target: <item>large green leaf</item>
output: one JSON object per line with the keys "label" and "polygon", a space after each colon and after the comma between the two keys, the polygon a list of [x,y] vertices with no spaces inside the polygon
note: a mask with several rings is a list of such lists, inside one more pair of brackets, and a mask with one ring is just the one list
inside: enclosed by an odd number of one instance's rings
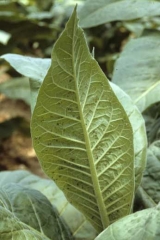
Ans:
{"label": "large green leaf", "polygon": [[140,18],[148,16],[148,17],[153,16],[159,15],[160,9],[160,2],[157,1],[147,0],[98,0],[100,1],[95,0],[88,0],[88,2],[87,0],[82,8],[81,8],[79,16],[80,16],[80,25],[83,27],[88,27],[86,28],[92,27],[108,22],[120,20],[124,21],[125,20],[131,20]]}
{"label": "large green leaf", "polygon": [[[0,206],[3,207],[9,211],[21,222],[25,223],[25,224],[47,236],[50,240],[65,240],[72,239],[70,232],[58,216],[57,211],[53,207],[46,197],[42,194],[39,191],[23,187],[16,183],[12,183],[8,184],[4,184],[0,189]],[[10,232],[12,232],[11,226],[8,227],[8,233],[10,227]],[[3,223],[3,220],[1,220],[1,224]]]}
{"label": "large green leaf", "polygon": [[81,212],[80,212],[69,203],[63,193],[52,180],[47,179],[43,179],[26,171],[22,170],[18,170],[16,171],[8,171],[0,172],[0,186],[4,186],[6,184],[13,183],[17,183],[22,186],[26,188],[28,188],[35,189],[39,191],[48,198],[48,199],[57,210],[58,213],[65,223],[69,228],[70,229],[75,240],[92,240],[96,238],[97,232],[92,226],[85,218]]}
{"label": "large green leaf", "polygon": [[[146,136],[146,132],[143,118],[135,105],[127,94],[116,85],[111,82],[110,83],[112,89],[122,105],[126,112],[132,126],[134,137],[134,144],[135,166],[135,175],[136,189],[139,184],[141,180],[142,174],[145,166],[146,158],[146,149],[147,145]],[[39,89],[43,81],[43,76],[45,76],[51,64],[51,60],[47,59],[40,59],[40,64],[36,65],[36,71],[34,70],[33,65],[35,68],[35,64],[34,61],[38,62],[38,58],[33,58],[30,60],[26,57],[14,54],[10,54],[9,56],[8,54],[1,56],[5,59],[17,70],[23,75],[27,74],[26,73],[25,68],[23,67],[26,63],[28,69],[30,69],[30,75],[31,79],[30,80],[31,94],[32,98],[31,100],[31,104],[32,112],[35,106]],[[37,72],[39,73],[36,80],[35,77],[35,72]],[[16,61],[14,61],[14,56],[15,58]],[[19,62],[18,60],[19,57]],[[42,67],[43,64],[43,69]]]}
{"label": "large green leaf", "polygon": [[1,239],[10,240],[10,239],[15,240],[37,240],[50,240],[49,238],[32,228],[22,222],[12,213],[5,208],[0,206],[0,233]]}
{"label": "large green leaf", "polygon": [[159,240],[160,238],[160,230],[159,226],[160,222],[160,205],[158,205],[158,206],[137,212],[121,219],[111,225],[98,236],[95,240]]}
{"label": "large green leaf", "polygon": [[33,143],[35,149],[42,166],[47,175],[52,178],[63,191],[70,202],[80,209],[98,231],[100,231],[119,218],[130,213],[133,198],[134,188],[134,164],[133,135],[131,126],[127,116],[123,108],[113,92],[105,76],[92,56],[89,52],[83,32],[77,25],[76,11],[74,11],[64,31],[54,46],[52,54],[52,64],[41,86],[33,114],[31,127]]}
{"label": "large green leaf", "polygon": [[119,58],[116,62],[114,69],[113,77],[112,81],[122,88],[126,92],[130,95],[136,105],[137,105],[141,112],[143,111],[151,105],[159,101],[160,101],[160,69],[159,65],[160,59],[160,54],[159,43],[160,33],[157,32],[137,39],[133,39],[126,45]]}
{"label": "large green leaf", "polygon": [[148,149],[147,160],[147,164],[146,169],[144,173],[142,184],[142,185],[144,189],[153,200],[157,203],[160,201],[160,193],[159,189],[160,183],[160,140],[157,140],[159,141],[155,141],[153,144],[152,143]]}

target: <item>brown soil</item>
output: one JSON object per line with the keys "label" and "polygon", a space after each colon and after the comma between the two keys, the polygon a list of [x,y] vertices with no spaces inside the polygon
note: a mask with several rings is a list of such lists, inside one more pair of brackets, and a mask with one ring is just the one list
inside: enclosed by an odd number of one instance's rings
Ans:
{"label": "brown soil", "polygon": [[[32,146],[32,143],[30,135],[30,131],[29,129],[31,116],[30,107],[24,102],[20,100],[15,100],[7,98],[4,94],[0,94],[0,124],[1,128],[0,133],[0,171],[10,170],[25,169],[30,171],[33,173],[42,177],[46,177],[42,170],[37,158],[34,150]],[[11,76],[6,72],[8,68],[7,66],[3,65],[0,68],[0,83],[10,81]],[[9,132],[5,137],[4,134],[10,125],[7,125],[6,130],[2,124],[11,120],[11,122],[14,118],[14,123],[16,127],[14,127],[13,131]],[[26,123],[23,123],[24,126],[19,127],[16,121],[20,119]]]}
{"label": "brown soil", "polygon": [[[11,135],[9,137],[0,139],[0,171],[8,170],[25,169],[30,171],[33,173],[43,177],[45,176],[43,172],[37,159],[36,155],[32,146],[31,136],[27,134],[23,134],[25,133],[19,129],[15,129]],[[30,110],[29,106],[24,103],[23,101],[17,100],[12,100],[7,98],[3,95],[0,95],[0,124],[8,120],[18,117],[24,118],[27,123],[28,128],[29,128],[31,113],[30,115]]]}

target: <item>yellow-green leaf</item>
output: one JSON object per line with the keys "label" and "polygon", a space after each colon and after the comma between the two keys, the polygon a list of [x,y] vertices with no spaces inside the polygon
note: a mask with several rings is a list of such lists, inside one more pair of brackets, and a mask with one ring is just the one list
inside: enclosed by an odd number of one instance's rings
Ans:
{"label": "yellow-green leaf", "polygon": [[134,166],[133,135],[131,126],[128,118],[123,108],[109,85],[108,81],[89,51],[86,42],[82,29],[78,26],[78,22],[75,10],[67,24],[65,29],[60,37],[55,44],[52,53],[52,64],[41,86],[32,118],[31,128],[34,147],[43,168],[47,175],[54,180],[63,191],[70,202],[86,215],[87,218],[99,232],[118,219],[130,213],[133,198],[134,188]]}

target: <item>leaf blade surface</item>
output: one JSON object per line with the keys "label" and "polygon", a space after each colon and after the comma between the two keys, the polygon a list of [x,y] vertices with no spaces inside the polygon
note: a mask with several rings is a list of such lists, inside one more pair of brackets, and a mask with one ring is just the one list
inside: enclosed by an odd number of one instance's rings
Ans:
{"label": "leaf blade surface", "polygon": [[160,101],[160,96],[159,92],[160,88],[160,76],[159,63],[160,59],[159,42],[159,38],[160,36],[158,32],[155,32],[137,39],[133,39],[127,43],[119,58],[116,62],[114,69],[112,81],[122,88],[132,99],[139,109],[142,112],[155,103]]}
{"label": "leaf blade surface", "polygon": [[[136,106],[130,98],[125,92],[112,82],[109,82],[111,87],[118,99],[121,104],[125,110],[132,126],[134,138],[134,146],[135,162],[134,166],[135,170],[135,190],[140,183],[145,166],[146,158],[146,151],[147,145],[146,132],[144,120],[141,114]],[[28,59],[27,63],[26,60],[24,56],[23,57],[19,55],[22,64],[27,64],[30,69],[30,76],[33,76],[30,80],[30,86],[32,99],[31,102],[31,106],[32,110],[33,110],[36,103],[37,96],[39,91],[39,89],[43,81],[43,76],[45,76],[51,64],[51,60],[45,59],[42,60],[44,62],[42,70],[41,64],[41,59],[40,62],[36,66],[37,69],[40,74],[38,76],[37,80],[34,79],[34,73],[35,71],[33,67],[33,62]],[[13,62],[14,56],[16,60],[18,59],[18,55],[14,54],[9,54],[11,55],[6,58],[6,54],[2,56],[17,70],[17,67],[15,66],[15,62],[14,60]],[[21,69],[21,74],[25,75],[25,69]],[[35,59],[31,59],[34,61],[34,60],[38,60],[36,57]],[[157,97],[157,94],[153,94],[156,95]],[[151,100],[150,98],[149,101]]]}
{"label": "leaf blade surface", "polygon": [[125,111],[112,91],[106,78],[89,52],[82,30],[78,26],[75,10],[64,31],[54,47],[52,54],[52,64],[40,89],[32,119],[32,128],[33,144],[42,166],[47,175],[54,179],[57,184],[65,194],[69,201],[84,213],[84,214],[97,230],[100,231],[114,221],[130,212],[134,189],[133,138],[131,126]]}
{"label": "leaf blade surface", "polygon": [[[70,232],[68,228],[59,217],[56,210],[44,195],[39,192],[39,191],[23,187],[16,183],[3,184],[5,185],[0,187],[0,207],[4,208],[9,212],[14,215],[14,218],[25,224],[30,228],[44,235],[51,240],[65,240],[69,239],[73,240]],[[12,233],[12,226],[8,226],[8,234],[11,230]],[[3,228],[1,229],[5,232]]]}
{"label": "leaf blade surface", "polygon": [[154,201],[157,205],[160,200],[159,186],[160,182],[160,173],[159,175],[160,169],[160,140],[156,140],[158,141],[154,141],[149,147],[147,153],[147,164],[142,181],[142,186],[143,188],[147,193]]}
{"label": "leaf blade surface", "polygon": [[[97,232],[96,231],[90,223],[85,219],[84,215],[71,205],[67,200],[63,193],[57,186],[54,181],[53,181],[49,179],[43,179],[27,171],[23,170],[16,170],[14,171],[7,171],[0,172],[0,188],[5,185],[13,183],[17,184],[28,189],[32,189],[40,191],[42,194],[46,196],[53,206],[57,211],[57,213],[62,221],[70,230],[75,240],[93,240],[97,236]],[[45,211],[46,215],[49,215],[46,210],[45,208]],[[22,211],[21,212],[22,216],[24,215]],[[53,229],[51,229],[52,231],[52,236],[53,234]],[[45,215],[41,213],[42,216]],[[54,225],[51,222],[52,226]]]}
{"label": "leaf blade surface", "polygon": [[158,240],[160,237],[159,223],[160,219],[160,208],[159,203],[157,206],[136,212],[117,221],[111,225],[105,230],[96,237],[95,240],[138,240],[136,239],[142,240],[151,239]]}
{"label": "leaf blade surface", "polygon": [[116,21],[123,21],[136,19],[144,17],[148,17],[155,16],[159,15],[160,8],[160,4],[158,1],[142,0],[129,0],[131,1],[125,0],[102,0],[98,1],[94,0],[89,0],[84,3],[84,4],[79,13],[80,20],[80,24],[81,26],[86,28],[93,27],[109,22]]}

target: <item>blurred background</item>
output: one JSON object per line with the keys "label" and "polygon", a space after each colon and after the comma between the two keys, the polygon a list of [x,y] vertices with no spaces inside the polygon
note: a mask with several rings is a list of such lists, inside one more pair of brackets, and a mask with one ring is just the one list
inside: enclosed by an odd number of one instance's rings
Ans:
{"label": "blurred background", "polygon": [[[83,5],[85,0],[78,1],[70,0],[0,0],[0,55],[11,53],[34,57],[46,58],[50,58],[53,46],[59,35],[62,31],[76,3],[79,10]],[[6,170],[27,169],[40,176],[44,176],[36,157],[32,145],[30,134],[30,120],[31,116],[30,107],[30,93],[29,86],[26,82],[25,78],[19,74],[5,61],[1,59],[0,62],[0,171]],[[91,51],[95,47],[95,57],[108,79],[112,78],[114,64],[120,53],[127,42],[132,38],[139,37],[144,29],[151,30],[160,28],[160,19],[156,17],[149,18],[145,17],[138,20],[128,21],[114,21],[94,27],[85,29],[86,38]]]}

